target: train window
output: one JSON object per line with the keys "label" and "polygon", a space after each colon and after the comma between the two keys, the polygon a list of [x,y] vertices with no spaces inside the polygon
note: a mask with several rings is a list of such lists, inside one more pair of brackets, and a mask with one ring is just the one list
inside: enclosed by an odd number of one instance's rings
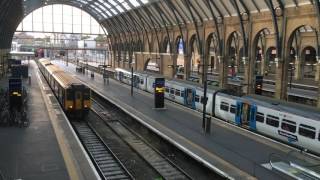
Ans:
{"label": "train window", "polygon": [[281,129],[294,133],[296,132],[296,122],[284,119],[283,118],[281,125]]}
{"label": "train window", "polygon": [[236,106],[235,105],[231,105],[230,108],[230,113],[235,114],[236,110]]}
{"label": "train window", "polygon": [[174,88],[171,88],[170,90],[170,94],[174,94]]}
{"label": "train window", "polygon": [[220,107],[221,110],[226,111],[228,112],[229,110],[229,104],[224,102],[221,102]]}
{"label": "train window", "polygon": [[140,79],[140,84],[143,85],[144,83],[143,79]]}
{"label": "train window", "polygon": [[71,90],[67,90],[67,100],[73,100],[73,95]]}
{"label": "train window", "polygon": [[176,96],[180,96],[180,90],[176,89],[175,94]]}
{"label": "train window", "polygon": [[200,100],[199,95],[195,95],[195,102],[200,102]]}
{"label": "train window", "polygon": [[314,139],[316,134],[315,129],[316,128],[307,125],[301,124],[299,128],[299,135],[304,136],[309,138]]}
{"label": "train window", "polygon": [[169,93],[169,88],[167,87],[165,87],[165,92]]}
{"label": "train window", "polygon": [[263,113],[257,112],[256,117],[256,121],[263,123],[264,123],[264,114]]}
{"label": "train window", "polygon": [[85,89],[83,95],[83,97],[85,100],[89,100],[90,98],[90,90],[89,89]]}
{"label": "train window", "polygon": [[320,142],[320,132],[318,135],[318,139]]}
{"label": "train window", "polygon": [[269,126],[279,127],[279,117],[274,116],[270,115],[267,115],[266,122],[266,124],[271,125]]}
{"label": "train window", "polygon": [[184,91],[181,91],[181,97],[184,97]]}

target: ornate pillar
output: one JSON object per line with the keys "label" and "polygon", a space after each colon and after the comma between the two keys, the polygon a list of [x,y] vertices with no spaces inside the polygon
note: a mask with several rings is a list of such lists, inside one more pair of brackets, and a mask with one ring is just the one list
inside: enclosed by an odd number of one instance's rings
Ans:
{"label": "ornate pillar", "polygon": [[295,70],[294,79],[297,80],[303,79],[303,74],[302,65],[300,57],[299,58],[296,54],[295,58],[294,67],[295,65]]}
{"label": "ornate pillar", "polygon": [[222,56],[218,56],[219,68],[219,85],[221,88],[225,88],[227,87],[228,73],[228,65],[227,60],[226,58]]}
{"label": "ornate pillar", "polygon": [[320,83],[320,56],[316,56],[317,62],[316,68],[315,81],[319,81]]}
{"label": "ornate pillar", "polygon": [[242,92],[246,94],[251,94],[253,91],[253,84],[254,68],[254,61],[249,61],[249,58],[247,57],[242,57],[242,62],[244,66],[244,81],[242,89]]}
{"label": "ornate pillar", "polygon": [[276,70],[276,80],[275,93],[275,98],[280,99],[287,99],[287,83],[288,85],[287,78],[288,80],[287,75],[288,72],[286,67],[287,67],[286,63],[281,59],[277,58],[275,58]]}

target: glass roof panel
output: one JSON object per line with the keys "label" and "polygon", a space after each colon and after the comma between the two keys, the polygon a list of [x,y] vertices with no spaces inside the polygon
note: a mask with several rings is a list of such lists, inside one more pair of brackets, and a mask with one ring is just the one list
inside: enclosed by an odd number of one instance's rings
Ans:
{"label": "glass roof panel", "polygon": [[123,6],[127,9],[125,10],[130,10],[132,8],[127,4],[129,3],[125,2],[121,4],[123,4]]}
{"label": "glass roof panel", "polygon": [[136,7],[140,6],[140,3],[136,0],[129,0],[132,5]]}

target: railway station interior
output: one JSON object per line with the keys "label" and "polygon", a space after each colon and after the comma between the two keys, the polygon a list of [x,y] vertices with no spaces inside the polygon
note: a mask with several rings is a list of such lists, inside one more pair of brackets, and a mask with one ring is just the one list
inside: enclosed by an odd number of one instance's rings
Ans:
{"label": "railway station interior", "polygon": [[292,179],[320,180],[320,0],[0,0],[0,180],[13,180],[68,179],[77,180],[110,179]]}

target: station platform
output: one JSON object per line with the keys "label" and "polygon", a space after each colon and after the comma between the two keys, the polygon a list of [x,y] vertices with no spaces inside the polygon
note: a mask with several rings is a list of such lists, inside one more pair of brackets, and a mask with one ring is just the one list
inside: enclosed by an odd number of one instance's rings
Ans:
{"label": "station platform", "polygon": [[[75,135],[68,121],[54,96],[51,90],[46,84],[42,78],[35,62],[30,61],[29,68],[29,72],[31,79],[31,85],[26,78],[23,83],[28,93],[28,112],[29,126],[25,127],[7,126],[0,127],[0,179],[6,179],[41,180],[45,179],[49,180],[79,179],[79,180],[92,179],[99,179],[94,169],[80,142]],[[8,88],[8,78],[2,78],[0,81],[0,87],[4,89]]]}
{"label": "station platform", "polygon": [[270,161],[269,156],[274,153],[284,157],[290,152],[296,151],[296,149],[267,138],[231,124],[218,120],[213,120],[211,128],[211,134],[204,134],[202,130],[202,118],[201,113],[182,106],[170,101],[165,100],[166,110],[158,111],[153,109],[154,103],[153,95],[138,89],[134,89],[134,95],[130,97],[130,87],[114,80],[110,79],[108,85],[103,83],[102,75],[96,73],[94,79],[90,78],[90,73],[81,74],[76,72],[76,66],[70,63],[67,67],[65,62],[56,60],[52,62],[72,74],[87,85],[94,91],[113,103],[159,135],[175,145],[183,151],[218,173],[230,179],[291,179],[288,176],[274,172],[263,166]]}

